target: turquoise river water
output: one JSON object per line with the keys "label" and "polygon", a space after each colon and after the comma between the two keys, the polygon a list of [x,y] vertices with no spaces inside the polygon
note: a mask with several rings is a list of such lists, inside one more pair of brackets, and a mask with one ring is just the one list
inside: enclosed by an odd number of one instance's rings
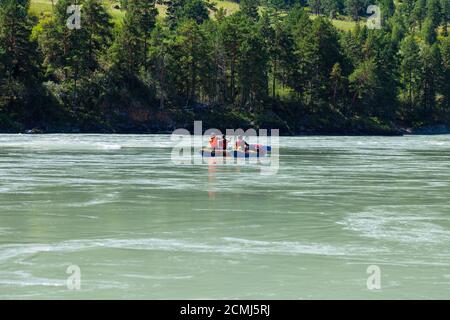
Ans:
{"label": "turquoise river water", "polygon": [[[280,137],[279,171],[273,175],[261,175],[259,164],[229,164],[177,165],[171,161],[172,142],[169,135],[0,135],[0,299],[111,299],[344,299],[408,299],[450,298],[450,136],[360,137]],[[67,285],[69,265],[79,269],[80,289]],[[367,286],[371,266],[377,268],[378,286],[374,289]]]}

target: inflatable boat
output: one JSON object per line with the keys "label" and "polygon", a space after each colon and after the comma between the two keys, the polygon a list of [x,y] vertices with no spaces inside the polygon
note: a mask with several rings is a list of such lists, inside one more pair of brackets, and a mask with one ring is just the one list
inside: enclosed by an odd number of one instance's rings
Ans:
{"label": "inflatable boat", "polygon": [[250,147],[250,150],[246,152],[242,151],[234,150],[213,150],[204,148],[200,152],[201,157],[210,158],[228,157],[237,158],[254,158],[265,157],[268,153],[262,149],[258,149],[252,150]]}
{"label": "inflatable boat", "polygon": [[271,152],[271,146],[268,146],[260,144],[251,144],[249,147],[249,148],[251,151],[255,151],[259,149],[261,151],[267,152]]}

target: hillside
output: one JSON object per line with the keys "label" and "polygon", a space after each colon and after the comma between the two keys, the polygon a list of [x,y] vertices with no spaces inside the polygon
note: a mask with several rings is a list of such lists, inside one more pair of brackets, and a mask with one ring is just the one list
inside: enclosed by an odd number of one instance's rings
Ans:
{"label": "hillside", "polygon": [[[309,1],[310,7],[290,6],[283,2],[276,7],[280,14],[261,15],[262,7],[252,0],[241,0],[240,5],[223,1],[217,5],[235,13],[211,19],[207,0],[175,0],[154,11],[154,1],[132,0],[121,11],[116,2],[97,0],[84,1],[82,28],[67,28],[67,8],[74,0],[58,0],[53,11],[51,0],[2,0],[0,7],[0,132],[23,132],[33,128],[44,132],[169,132],[177,127],[189,128],[195,120],[203,120],[205,127],[228,128],[279,128],[283,134],[394,134],[412,129],[450,124],[450,37],[447,32],[450,19],[450,0],[415,1],[411,4],[399,3],[395,6],[393,0],[386,0],[388,11],[384,20],[385,28],[370,30],[364,26],[366,10],[352,11],[363,3],[344,2],[344,7],[320,7],[321,2]],[[354,24],[346,12],[353,12],[354,20],[361,20],[361,27],[348,32],[336,32],[353,28]],[[331,21],[324,17],[331,15],[343,20]],[[342,0],[332,0],[331,4],[342,5]],[[108,13],[114,16],[113,24]]]}
{"label": "hillside", "polygon": [[[52,0],[31,0],[31,7],[30,11],[34,14],[38,16],[47,13],[51,12],[52,6]],[[123,17],[124,13],[120,9],[116,9],[118,6],[118,1],[110,0],[104,0],[105,5],[108,10],[117,22]],[[355,26],[355,22],[350,20],[348,17],[343,17],[343,19],[332,19],[332,23],[337,29],[345,31],[351,30]],[[239,10],[239,4],[229,1],[215,1],[217,8],[222,8],[226,10],[228,14],[234,13]],[[159,12],[160,16],[163,17],[165,16],[166,7],[162,5],[157,5]],[[313,19],[317,16],[312,14],[310,15]]]}

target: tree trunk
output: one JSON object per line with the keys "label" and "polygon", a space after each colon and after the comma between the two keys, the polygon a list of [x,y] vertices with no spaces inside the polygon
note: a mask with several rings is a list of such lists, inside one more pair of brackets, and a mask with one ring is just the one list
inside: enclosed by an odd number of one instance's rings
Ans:
{"label": "tree trunk", "polygon": [[277,60],[275,59],[274,61],[273,76],[272,90],[273,98],[274,100],[276,97],[276,81],[277,65]]}

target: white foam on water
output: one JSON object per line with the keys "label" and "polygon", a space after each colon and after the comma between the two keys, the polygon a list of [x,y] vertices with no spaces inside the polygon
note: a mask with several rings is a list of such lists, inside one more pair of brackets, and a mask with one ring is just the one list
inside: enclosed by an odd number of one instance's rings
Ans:
{"label": "white foam on water", "polygon": [[0,272],[0,285],[6,285],[18,287],[36,286],[57,287],[63,287],[67,285],[65,279],[54,279],[38,277],[32,275],[31,273],[20,270],[21,271],[15,271],[11,273],[5,272]]}
{"label": "white foam on water", "polygon": [[124,274],[123,276],[130,278],[142,279],[147,280],[180,280],[191,279],[194,277],[191,275],[151,275],[133,274]]}
{"label": "white foam on water", "polygon": [[385,250],[379,248],[366,248],[349,245],[342,245],[342,246],[319,243],[303,243],[295,241],[263,241],[246,239],[229,237],[225,237],[224,240],[231,243],[244,253],[265,254],[296,255],[306,254],[332,256],[354,256],[365,255],[369,253],[381,252]]}
{"label": "white foam on water", "polygon": [[0,227],[0,235],[9,235],[14,233],[13,229],[9,227]]}
{"label": "white foam on water", "polygon": [[99,148],[106,150],[119,150],[123,147],[121,145],[117,144],[97,144]]}
{"label": "white foam on water", "polygon": [[18,260],[15,262],[20,262],[21,258],[25,258],[33,255],[41,253],[62,252],[72,252],[81,250],[93,247],[95,247],[95,243],[88,243],[84,241],[68,241],[54,244],[14,244],[0,245],[0,264],[13,259]]}
{"label": "white foam on water", "polygon": [[119,150],[123,148],[161,148],[166,149],[172,148],[174,144],[171,140],[169,135],[116,135],[86,134],[54,134],[50,135],[0,135],[0,149],[21,149],[62,151],[79,150]]}
{"label": "white foam on water", "polygon": [[103,194],[100,196],[85,202],[75,202],[67,204],[68,207],[87,207],[105,204],[112,203],[117,201],[117,193],[111,193],[107,194]]}
{"label": "white foam on water", "polygon": [[381,205],[376,207],[370,207],[363,211],[350,214],[342,221],[337,222],[345,227],[344,229],[358,233],[365,237],[373,238],[379,240],[385,240],[406,243],[423,243],[446,244],[450,243],[450,230],[442,226],[434,223],[441,220],[447,222],[450,218],[435,212],[436,208],[427,210],[427,206],[398,206],[385,206]]}
{"label": "white foam on water", "polygon": [[54,140],[38,140],[34,141],[22,141],[2,143],[0,144],[0,148],[15,148],[22,149],[41,150],[64,151],[69,151],[98,150],[119,150],[122,148],[120,144],[100,143],[91,143],[83,141],[74,141],[70,142]]}
{"label": "white foam on water", "polygon": [[[66,274],[63,274],[62,278],[47,278],[36,276],[28,272],[19,270],[21,271],[7,272],[0,272],[0,285],[14,287],[58,287],[65,290],[67,293],[67,279],[65,278]],[[108,279],[108,280],[90,280],[83,279],[82,286],[83,293],[100,290],[123,289],[128,289],[129,285],[125,283]],[[12,295],[8,294],[6,297],[10,298],[15,296],[19,297],[34,296],[34,294],[22,294]],[[0,297],[2,297],[3,292],[0,292]],[[37,296],[41,294],[38,292]]]}
{"label": "white foam on water", "polygon": [[99,218],[98,216],[84,215],[77,215],[78,217],[90,219],[99,219]]}
{"label": "white foam on water", "polygon": [[207,243],[188,240],[149,238],[127,239],[103,239],[81,240],[73,240],[65,241],[53,244],[22,244],[0,245],[0,263],[4,263],[13,259],[17,263],[29,257],[37,254],[54,253],[66,253],[105,248],[156,251],[192,252],[201,253],[234,254],[251,254],[262,255],[266,254],[279,255],[299,255],[303,254],[322,255],[337,255],[342,256],[366,254],[368,248],[363,248],[351,246],[335,246],[327,244],[315,243],[303,243],[292,241],[264,241],[226,237],[213,240]]}
{"label": "white foam on water", "polygon": [[426,182],[432,187],[447,187],[449,186],[449,182],[439,181],[428,181],[430,182]]}

